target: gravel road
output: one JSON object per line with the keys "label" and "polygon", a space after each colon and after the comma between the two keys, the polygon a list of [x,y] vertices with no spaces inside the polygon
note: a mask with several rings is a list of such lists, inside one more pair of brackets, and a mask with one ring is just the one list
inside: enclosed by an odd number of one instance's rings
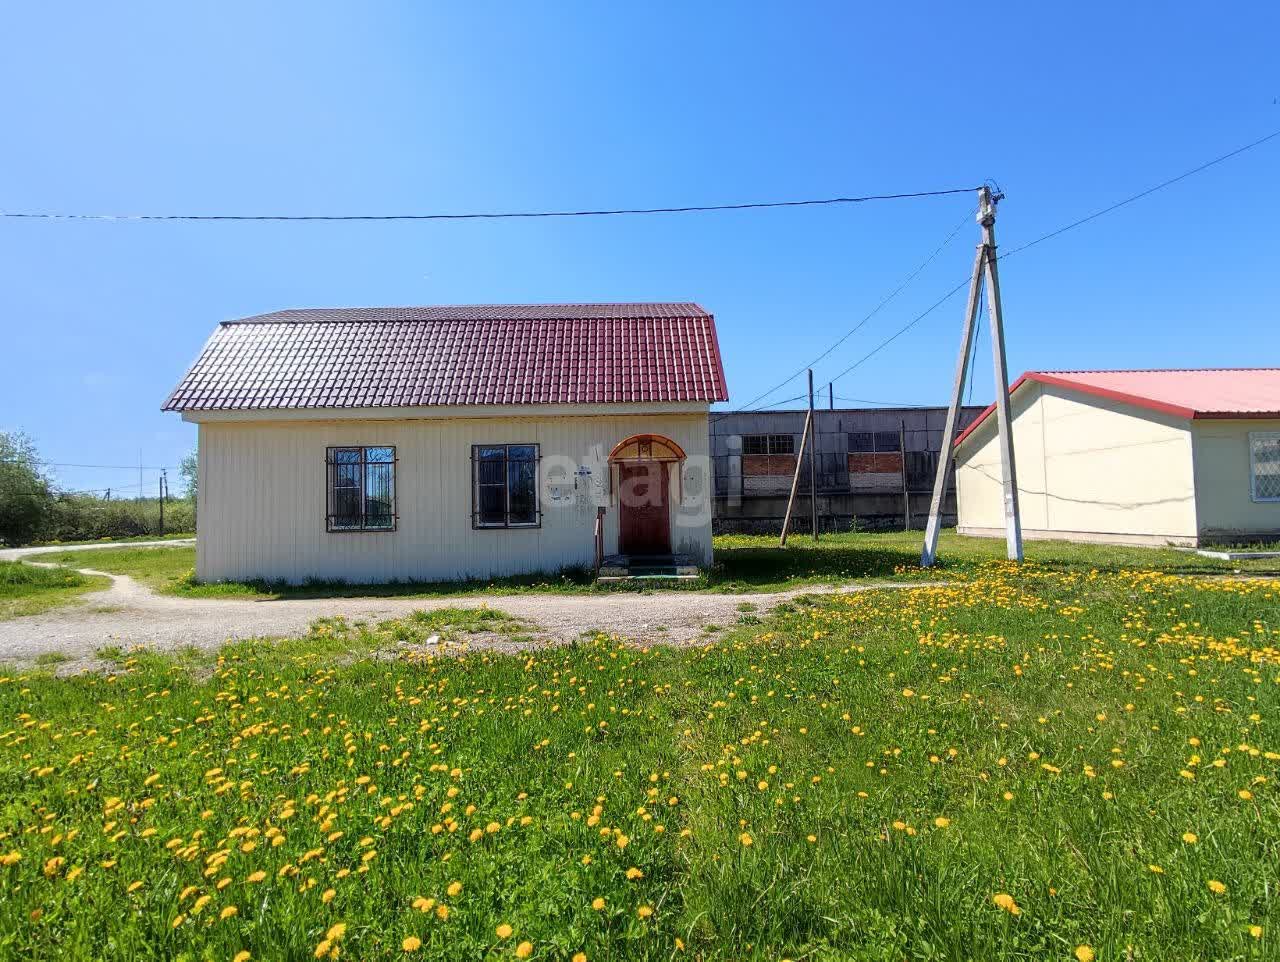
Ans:
{"label": "gravel road", "polygon": [[[0,660],[29,661],[54,651],[78,662],[90,659],[101,646],[142,644],[160,650],[192,646],[208,650],[235,639],[262,637],[297,637],[317,618],[342,616],[352,621],[373,622],[444,607],[492,607],[527,622],[529,634],[545,641],[570,641],[589,631],[602,630],[628,638],[679,645],[706,638],[707,626],[729,627],[740,617],[739,605],[750,602],[761,612],[796,595],[834,590],[853,591],[918,585],[856,585],[837,589],[807,588],[775,593],[718,594],[671,591],[647,593],[469,595],[445,598],[341,598],[270,600],[186,598],[159,594],[131,578],[85,567],[78,570],[111,578],[110,588],[80,596],[79,602],[34,615],[0,622]],[[0,561],[37,555],[45,549],[19,549],[0,552]],[[97,545],[81,546],[90,553]]]}

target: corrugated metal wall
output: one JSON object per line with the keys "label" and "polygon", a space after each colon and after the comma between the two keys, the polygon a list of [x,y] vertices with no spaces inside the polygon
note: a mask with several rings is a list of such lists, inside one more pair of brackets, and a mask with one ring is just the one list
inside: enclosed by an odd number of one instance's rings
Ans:
{"label": "corrugated metal wall", "polygon": [[[688,454],[682,478],[672,484],[672,549],[708,563],[712,552],[707,415],[658,413],[650,415],[536,418],[461,418],[445,420],[251,421],[203,422],[199,426],[200,504],[196,574],[203,580],[266,578],[297,582],[312,578],[365,582],[482,578],[592,564],[597,498],[607,498],[607,455],[616,443],[635,433],[653,433],[673,438]],[[326,532],[326,447],[395,445],[398,524],[395,532]],[[541,528],[472,529],[471,450],[472,444],[535,443],[540,445]],[[618,510],[611,502],[606,511],[606,552],[617,551]],[[591,475],[578,475],[584,465]]]}
{"label": "corrugated metal wall", "polygon": [[[818,409],[815,413],[817,426],[816,443],[820,524],[829,530],[846,528],[855,522],[870,527],[901,527],[904,518],[903,471],[910,499],[913,526],[921,527],[928,510],[946,415],[946,408]],[[781,525],[791,477],[770,481],[751,476],[749,457],[744,460],[742,438],[748,435],[786,434],[793,437],[795,450],[799,451],[806,411],[713,413],[710,420],[712,457],[715,464],[715,524],[718,531],[771,530]],[[880,435],[892,435],[895,453],[900,429],[905,432],[905,449],[892,477],[887,476],[887,459],[877,455],[874,465],[862,464],[869,459],[854,456],[876,451],[875,442]],[[955,522],[954,479],[944,504],[944,521]],[[810,481],[807,455],[801,459],[800,492],[808,497]],[[980,414],[982,407],[962,408],[961,429]],[[800,528],[808,528],[808,505],[792,520]],[[864,435],[871,435],[872,449],[860,445]]]}

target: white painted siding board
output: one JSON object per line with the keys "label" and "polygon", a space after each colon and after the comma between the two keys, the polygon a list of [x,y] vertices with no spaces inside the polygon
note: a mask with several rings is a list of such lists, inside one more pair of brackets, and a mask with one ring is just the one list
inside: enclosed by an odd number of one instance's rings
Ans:
{"label": "white painted siding board", "polygon": [[[543,525],[536,529],[473,529],[471,523],[471,445],[479,443],[538,443],[543,459],[563,454],[577,461],[599,459],[598,469],[615,443],[634,433],[668,435],[687,451],[691,471],[708,453],[707,415],[658,411],[646,416],[488,418],[388,421],[204,421],[200,426],[202,486],[197,567],[201,579],[281,578],[295,582],[311,577],[357,581],[486,577],[592,562],[595,505],[552,506],[543,495]],[[325,532],[325,450],[328,446],[390,444],[397,448],[397,532]],[[691,549],[704,563],[710,559],[710,483],[706,478],[680,505],[681,481],[672,471],[672,547]],[[618,550],[618,511],[613,503],[606,512],[606,552]],[[679,524],[680,518],[695,520],[692,526]]]}

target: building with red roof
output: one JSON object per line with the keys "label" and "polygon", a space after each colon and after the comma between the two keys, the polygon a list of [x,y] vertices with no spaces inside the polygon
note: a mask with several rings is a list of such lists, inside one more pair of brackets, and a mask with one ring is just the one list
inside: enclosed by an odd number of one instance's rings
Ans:
{"label": "building with red roof", "polygon": [[626,303],[349,308],[289,310],[221,323],[163,406],[200,426],[197,577],[202,580],[446,580],[556,571],[616,555],[682,571],[711,560],[711,490],[708,427],[709,405],[728,398],[714,317],[694,303]]}
{"label": "building with red roof", "polygon": [[[1280,368],[1075,371],[1029,371],[1011,386],[1012,419],[1019,497],[1024,535],[1120,543],[1192,545],[1280,540]],[[966,534],[1004,536],[1004,513],[1000,462],[992,407],[987,409],[958,437],[955,448],[959,531]]]}

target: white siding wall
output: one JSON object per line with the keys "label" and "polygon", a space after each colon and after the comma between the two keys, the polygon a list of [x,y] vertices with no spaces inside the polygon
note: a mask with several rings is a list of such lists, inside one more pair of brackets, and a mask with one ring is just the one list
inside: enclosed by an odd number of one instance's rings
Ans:
{"label": "white siding wall", "polygon": [[[1019,390],[1013,402],[1015,452],[1024,532],[1030,537],[1049,536],[1149,543],[1191,543],[1198,535],[1190,421],[1032,381]],[[960,447],[957,458],[958,526],[963,533],[1003,534],[1003,505],[996,422],[993,414]]]}
{"label": "white siding wall", "polygon": [[1253,501],[1252,494],[1249,436],[1250,432],[1280,432],[1280,420],[1221,420],[1208,419],[1192,421],[1195,455],[1195,473],[1200,535],[1208,540],[1237,538],[1271,540],[1280,537],[1280,502]]}
{"label": "white siding wall", "polygon": [[[557,459],[563,459],[569,481],[574,466],[587,462],[599,478],[611,447],[630,434],[653,433],[673,438],[687,453],[682,486],[672,474],[672,547],[706,564],[711,559],[711,517],[707,414],[655,412],[612,416],[360,420],[202,421],[199,426],[200,503],[198,516],[197,575],[202,580],[265,578],[298,582],[311,577],[362,582],[479,578],[592,564],[596,505],[585,492],[557,505],[547,497],[548,474]],[[395,445],[398,459],[396,474],[398,525],[396,532],[326,532],[326,447],[345,445]],[[472,529],[471,445],[483,443],[539,443],[542,523],[539,529]],[[606,512],[606,553],[617,551],[618,511],[615,500]]]}

